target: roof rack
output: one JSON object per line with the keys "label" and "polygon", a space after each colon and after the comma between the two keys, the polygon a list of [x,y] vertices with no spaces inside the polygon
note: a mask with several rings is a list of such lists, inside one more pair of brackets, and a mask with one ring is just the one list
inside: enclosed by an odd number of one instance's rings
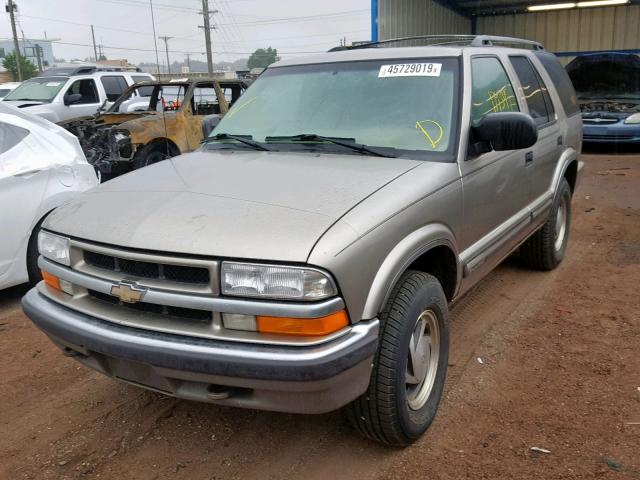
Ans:
{"label": "roof rack", "polygon": [[427,41],[434,41],[428,45],[435,46],[454,45],[478,47],[482,47],[500,45],[511,45],[522,48],[527,47],[533,50],[544,50],[544,46],[539,42],[511,37],[483,35],[423,35],[419,36],[403,37],[349,46],[333,47],[329,52],[368,48],[375,48],[380,46],[399,42],[427,40]]}
{"label": "roof rack", "polygon": [[135,67],[135,71],[133,68],[121,67],[107,67],[88,65],[82,65],[84,66],[72,67],[56,67],[48,69],[39,74],[38,76],[55,76],[60,75],[69,76],[91,74],[97,72],[141,72],[140,68]]}

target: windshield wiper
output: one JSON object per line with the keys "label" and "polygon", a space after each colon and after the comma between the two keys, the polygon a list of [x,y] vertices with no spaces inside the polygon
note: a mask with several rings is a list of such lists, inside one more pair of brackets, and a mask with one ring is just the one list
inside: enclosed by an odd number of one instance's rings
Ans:
{"label": "windshield wiper", "polygon": [[266,151],[270,151],[270,149],[260,143],[253,140],[252,139],[251,135],[234,135],[225,133],[221,133],[216,135],[205,138],[202,142],[204,144],[208,143],[212,141],[227,140],[234,140],[249,146],[257,150]]}
{"label": "windshield wiper", "polygon": [[345,147],[363,154],[368,154],[381,157],[392,158],[396,158],[394,155],[382,153],[363,144],[356,143],[354,138],[342,138],[330,137],[314,134],[297,134],[299,135],[283,136],[270,136],[265,138],[265,142],[275,142],[287,140],[300,141],[323,142],[328,142]]}

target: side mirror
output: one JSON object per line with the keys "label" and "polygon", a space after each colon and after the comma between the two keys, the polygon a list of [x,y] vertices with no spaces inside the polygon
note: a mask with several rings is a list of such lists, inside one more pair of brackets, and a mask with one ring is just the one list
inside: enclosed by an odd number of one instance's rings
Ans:
{"label": "side mirror", "polygon": [[472,137],[473,147],[477,154],[485,153],[490,150],[501,151],[522,149],[530,147],[536,143],[538,136],[537,126],[531,116],[520,112],[501,112],[497,113],[491,113],[482,118],[478,125],[472,127]]}
{"label": "side mirror", "polygon": [[82,94],[76,93],[74,94],[68,94],[64,96],[64,105],[68,106],[69,105],[75,104],[81,101],[82,97]]}

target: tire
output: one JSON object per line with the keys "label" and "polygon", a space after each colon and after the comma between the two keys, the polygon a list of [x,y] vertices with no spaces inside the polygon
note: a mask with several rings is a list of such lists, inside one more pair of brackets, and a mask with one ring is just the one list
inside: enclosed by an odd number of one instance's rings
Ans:
{"label": "tire", "polygon": [[37,264],[39,254],[37,242],[38,233],[42,224],[46,218],[48,214],[47,214],[34,226],[28,242],[26,260],[28,277],[28,281],[32,286],[42,280],[42,276],[39,268]]}
{"label": "tire", "polygon": [[[368,391],[347,407],[347,416],[357,431],[367,438],[392,446],[407,446],[420,437],[434,420],[443,391],[447,367],[449,350],[448,307],[446,298],[438,279],[428,274],[412,270],[405,272],[396,285],[380,317],[380,339],[374,362]],[[414,368],[410,355],[410,341],[417,350],[413,358],[420,358],[418,352],[422,350],[416,342],[420,325],[426,325],[424,332],[437,347],[430,349],[429,359],[419,363],[424,371]],[[422,341],[426,341],[426,335],[418,335]]]}
{"label": "tire", "polygon": [[136,152],[133,161],[133,169],[136,170],[143,167],[154,164],[172,157],[171,150],[169,145],[163,145],[162,142],[157,142],[146,145]]}
{"label": "tire", "polygon": [[521,246],[520,255],[523,262],[527,267],[539,270],[551,270],[557,267],[562,261],[565,255],[571,221],[571,190],[567,181],[563,178],[559,186],[549,217],[543,226],[536,232]]}

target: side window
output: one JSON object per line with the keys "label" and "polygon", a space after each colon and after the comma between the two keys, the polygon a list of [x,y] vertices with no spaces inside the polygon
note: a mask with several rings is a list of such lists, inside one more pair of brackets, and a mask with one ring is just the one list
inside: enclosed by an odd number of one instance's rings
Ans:
{"label": "side window", "polygon": [[508,111],[519,111],[513,87],[500,61],[495,57],[477,57],[471,59],[472,73],[472,113],[471,111],[472,124],[477,124],[483,117],[489,113]]}
{"label": "side window", "polygon": [[571,116],[579,112],[579,107],[575,90],[568,74],[556,56],[549,52],[534,52],[535,55],[542,64],[552,81],[557,91],[562,103],[566,115]]}
{"label": "side window", "polygon": [[524,56],[512,56],[510,59],[521,85],[523,95],[526,100],[530,114],[538,126],[542,125],[554,120],[554,112],[552,103],[546,87],[531,62]]}
{"label": "side window", "polygon": [[[152,97],[154,86],[147,86],[145,87],[140,87],[137,91],[139,96],[144,97]],[[132,75],[132,80],[136,83],[147,81],[149,81],[152,79],[150,77],[142,75]]]}
{"label": "side window", "polygon": [[82,97],[80,101],[75,104],[90,104],[99,102],[99,98],[94,80],[92,79],[83,79],[76,81],[70,86],[65,95],[75,94],[78,93],[82,95]]}
{"label": "side window", "polygon": [[193,101],[193,115],[207,115],[220,113],[220,109],[214,87],[211,85],[202,84],[204,85],[197,85],[194,89],[192,103]]}
{"label": "side window", "polygon": [[121,95],[128,87],[128,84],[123,76],[101,76],[101,82],[104,88],[107,98],[107,100],[111,102],[117,100]]}
{"label": "side window", "polygon": [[14,147],[24,138],[29,134],[28,130],[23,128],[1,122],[0,123],[0,155],[8,151]]}

